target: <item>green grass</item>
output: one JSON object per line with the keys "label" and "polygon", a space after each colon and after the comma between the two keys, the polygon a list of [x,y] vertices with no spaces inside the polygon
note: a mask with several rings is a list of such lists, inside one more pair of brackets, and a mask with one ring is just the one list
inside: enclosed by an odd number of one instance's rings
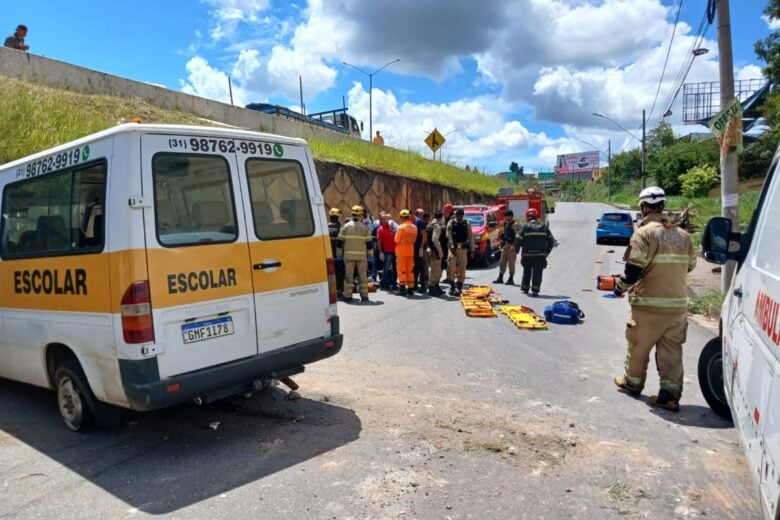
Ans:
{"label": "green grass", "polygon": [[[86,94],[53,88],[0,75],[0,135],[5,136],[0,142],[0,164],[106,129],[139,116],[144,123],[188,124],[206,126],[212,124],[192,114],[162,109],[140,99],[128,99]],[[427,159],[418,153],[381,146],[358,140],[345,140],[337,143],[311,139],[310,144],[314,154],[319,159],[384,172],[493,196],[508,182],[492,176],[470,172],[453,165]]]}
{"label": "green grass", "polygon": [[720,310],[722,306],[724,298],[720,291],[710,291],[702,294],[694,294],[689,298],[688,309],[692,314],[709,315],[716,315]]}
{"label": "green grass", "polygon": [[139,99],[123,99],[107,96],[90,95],[52,88],[7,77],[0,76],[0,136],[0,164],[109,128],[123,122],[128,122],[134,117],[140,117],[145,123],[206,124],[203,120],[193,115],[175,111],[163,110]]}
{"label": "green grass", "polygon": [[315,156],[320,159],[398,175],[453,187],[461,190],[472,191],[490,195],[496,195],[500,187],[508,185],[507,180],[484,174],[466,171],[462,168],[446,163],[426,159],[417,152],[401,150],[385,146],[378,146],[366,141],[354,140],[346,140],[335,142],[311,139],[309,143]]}

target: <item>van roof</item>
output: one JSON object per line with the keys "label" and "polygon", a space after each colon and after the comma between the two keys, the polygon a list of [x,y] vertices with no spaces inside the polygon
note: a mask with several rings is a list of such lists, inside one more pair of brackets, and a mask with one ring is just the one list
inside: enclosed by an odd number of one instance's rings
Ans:
{"label": "van roof", "polygon": [[157,124],[124,123],[102,131],[82,137],[78,139],[20,158],[8,163],[0,165],[0,171],[12,168],[38,158],[47,156],[77,146],[86,144],[116,135],[126,133],[155,134],[183,134],[195,136],[216,136],[243,139],[263,139],[277,143],[291,145],[305,145],[306,141],[302,139],[271,134],[236,128],[213,127],[207,126]]}

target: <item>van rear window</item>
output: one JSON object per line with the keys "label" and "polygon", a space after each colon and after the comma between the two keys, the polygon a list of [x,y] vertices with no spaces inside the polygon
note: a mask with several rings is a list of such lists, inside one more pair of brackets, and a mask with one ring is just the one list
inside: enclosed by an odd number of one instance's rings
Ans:
{"label": "van rear window", "polygon": [[246,169],[252,206],[252,212],[256,236],[262,240],[309,236],[314,234],[314,222],[302,167],[299,162],[258,159],[249,159],[246,163]]}
{"label": "van rear window", "polygon": [[160,153],[153,156],[152,169],[154,182],[156,231],[160,244],[171,247],[188,245],[233,242],[237,239],[236,216],[229,165],[223,157],[199,155]]}
{"label": "van rear window", "polygon": [[98,161],[81,167],[46,175],[7,185],[3,193],[2,210],[2,244],[0,248],[0,256],[5,259],[63,255],[102,251],[104,243],[104,209],[107,165],[105,161]]}

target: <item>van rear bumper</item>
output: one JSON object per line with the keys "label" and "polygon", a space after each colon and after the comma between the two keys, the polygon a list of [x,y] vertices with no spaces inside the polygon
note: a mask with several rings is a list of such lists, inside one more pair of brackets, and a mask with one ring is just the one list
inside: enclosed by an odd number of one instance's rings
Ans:
{"label": "van rear bumper", "polygon": [[[343,343],[343,335],[339,333],[338,317],[333,317],[332,336],[324,337],[254,356],[160,380],[156,358],[141,360],[118,360],[122,382],[129,406],[132,410],[145,411],[167,407],[201,397],[208,401],[252,390],[254,382],[288,377],[304,371],[304,365],[330,357],[339,352]],[[179,384],[179,391],[168,392],[169,386]]]}

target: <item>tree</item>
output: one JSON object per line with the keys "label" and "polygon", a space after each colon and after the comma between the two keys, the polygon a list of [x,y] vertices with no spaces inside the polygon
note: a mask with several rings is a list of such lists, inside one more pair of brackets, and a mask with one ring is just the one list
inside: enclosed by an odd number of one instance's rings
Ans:
{"label": "tree", "polygon": [[514,173],[518,173],[520,169],[520,168],[517,162],[513,161],[512,161],[509,167],[509,171],[510,171]]}
{"label": "tree", "polygon": [[641,151],[637,149],[620,153],[612,156],[611,161],[610,182],[613,187],[621,186],[626,180],[641,178],[641,163],[642,165]]}
{"label": "tree", "polygon": [[678,140],[674,145],[663,148],[655,154],[652,161],[648,161],[648,172],[656,181],[659,186],[665,190],[668,195],[675,195],[681,193],[681,182],[680,177],[694,167],[699,166],[711,165],[717,168],[719,164],[719,147],[717,141],[713,139],[699,142],[695,142],[688,139]]}
{"label": "tree", "polygon": [[[764,75],[775,85],[780,85],[780,30],[774,30],[769,36],[755,43],[755,52],[759,59],[763,60],[766,64],[763,70]],[[780,0],[770,0],[764,10],[765,15],[771,19],[780,19]]]}
{"label": "tree", "polygon": [[687,197],[702,197],[707,196],[709,190],[719,182],[719,176],[716,167],[712,165],[706,165],[693,167],[680,177],[682,188],[682,194]]}
{"label": "tree", "polygon": [[656,152],[665,147],[673,145],[676,141],[672,127],[668,122],[662,121],[659,126],[649,131],[646,140],[646,148],[648,156]]}

